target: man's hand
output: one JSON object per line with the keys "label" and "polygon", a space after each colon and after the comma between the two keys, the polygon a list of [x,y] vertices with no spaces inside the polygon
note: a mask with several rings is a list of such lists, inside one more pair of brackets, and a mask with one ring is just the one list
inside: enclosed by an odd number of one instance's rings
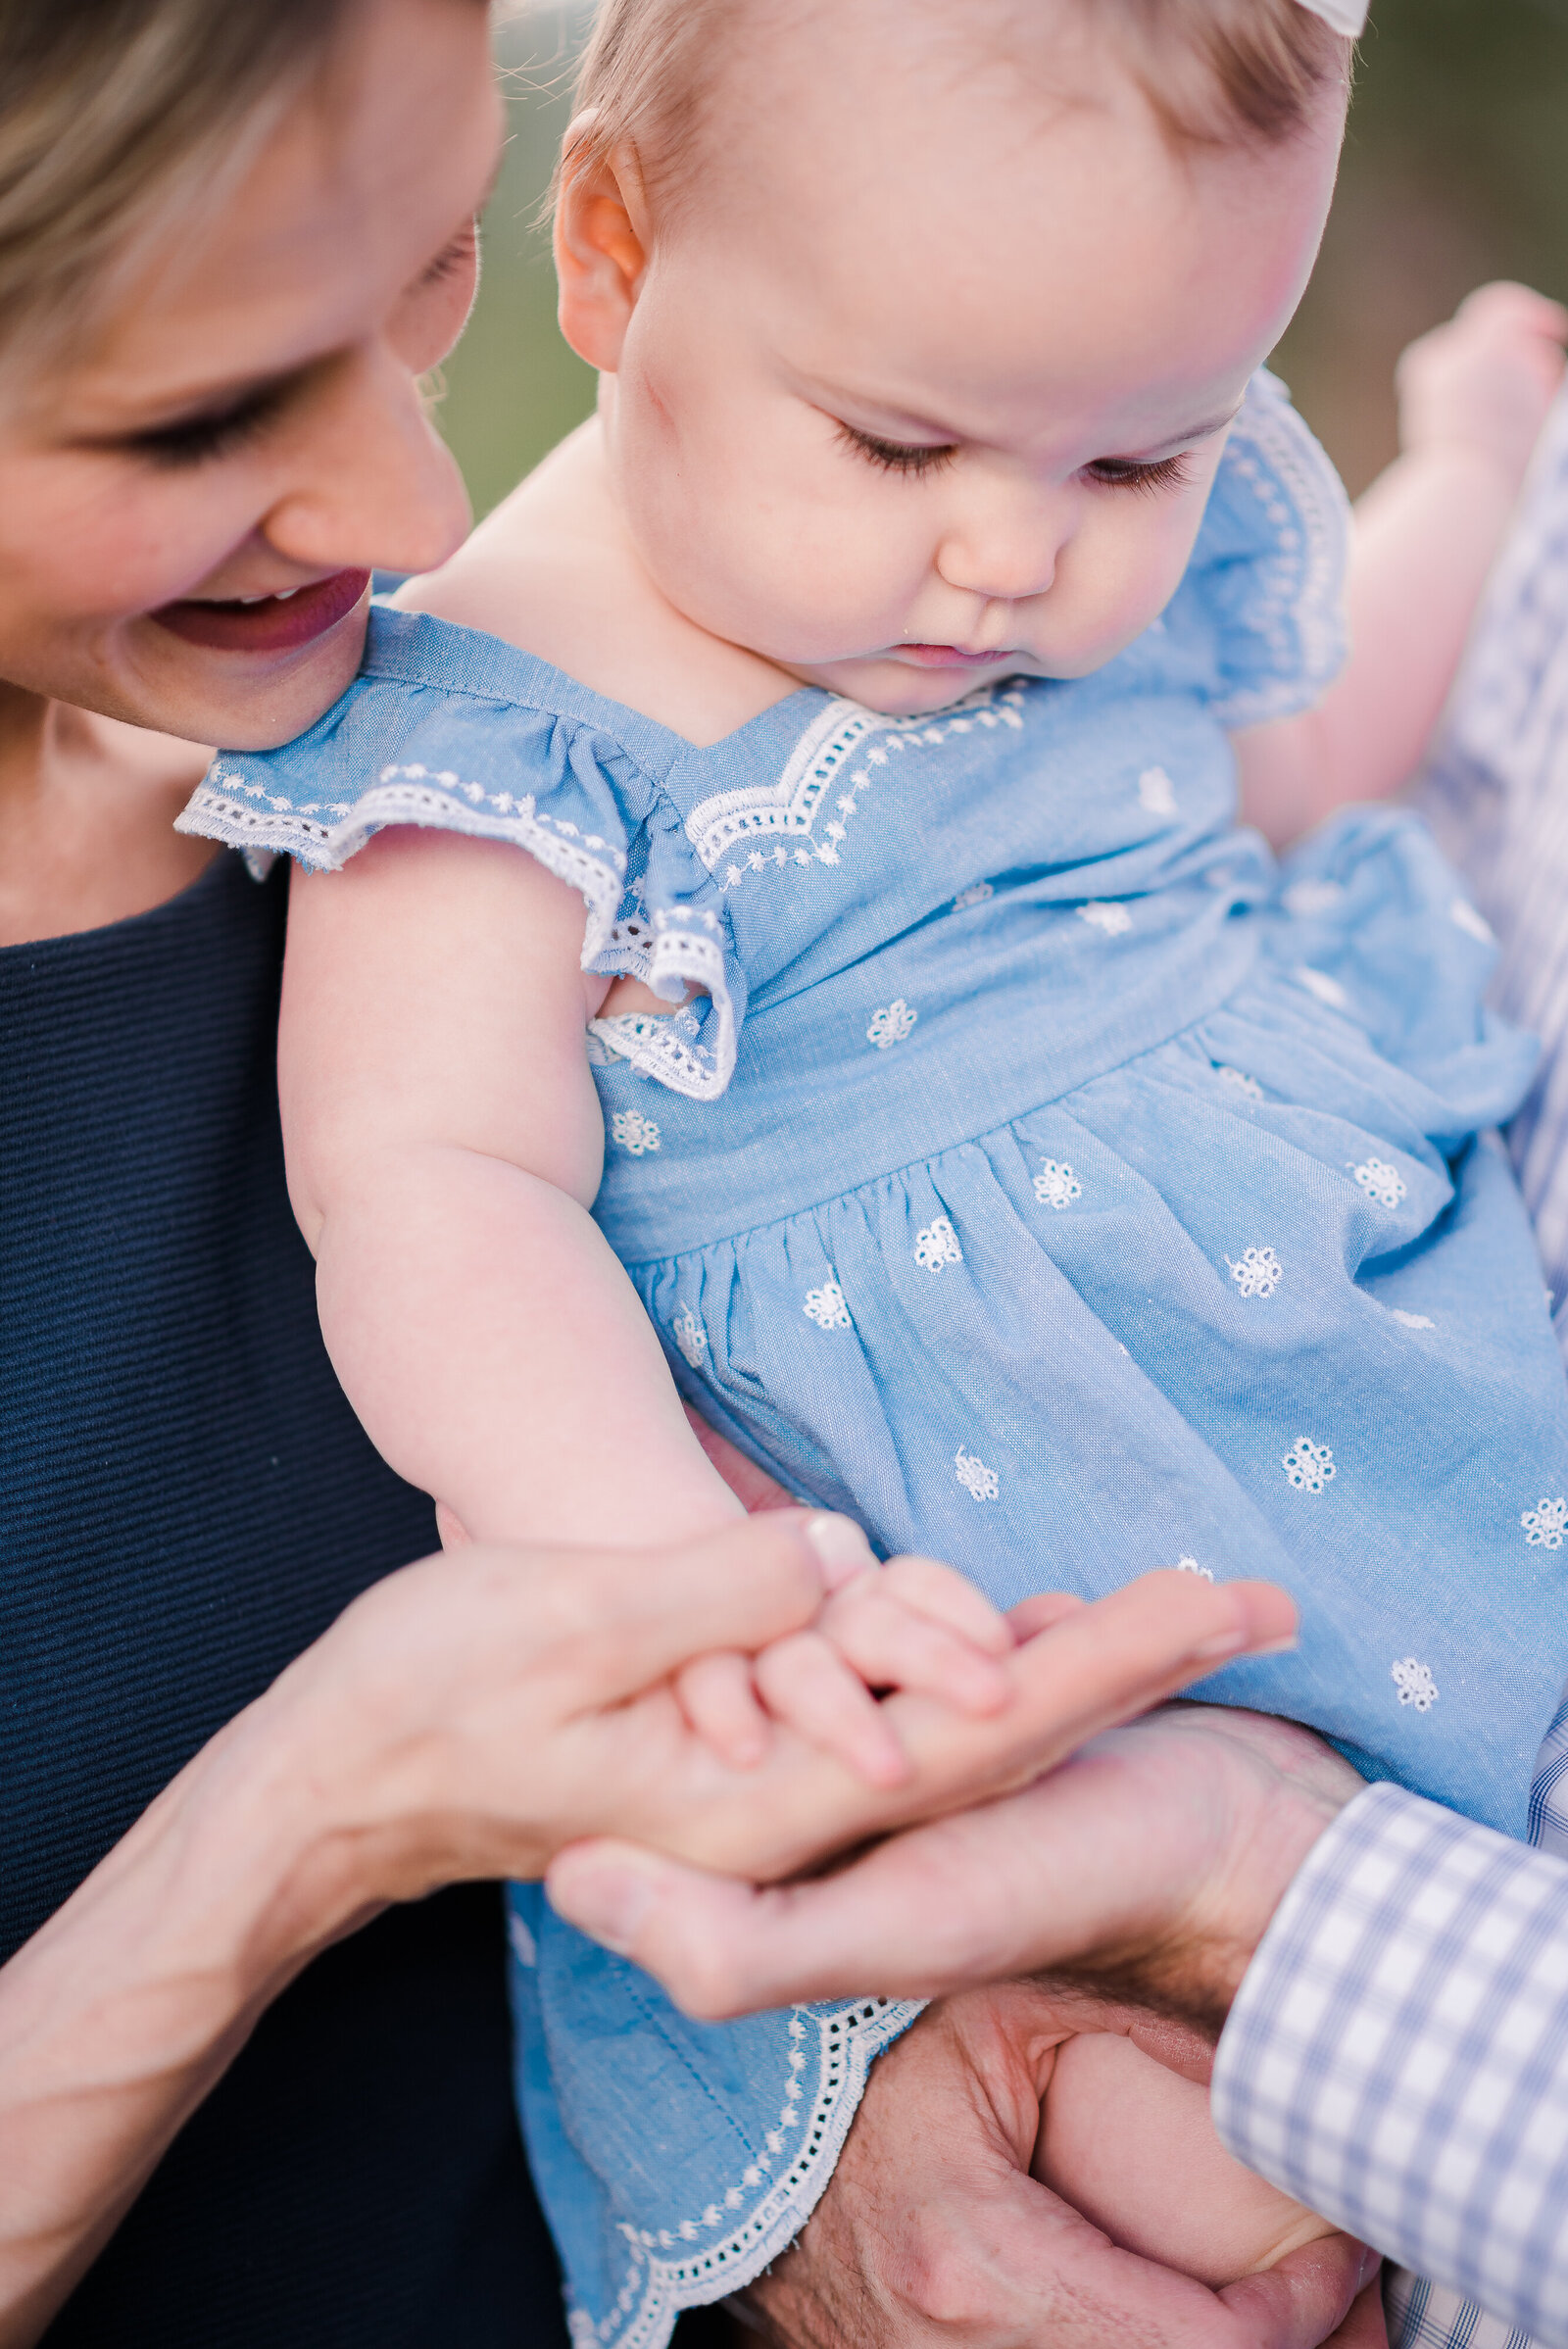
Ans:
{"label": "man's hand", "polygon": [[1152,2349],[1309,2349],[1335,2334],[1343,2349],[1382,2340],[1380,2314],[1371,2303],[1349,2314],[1377,2269],[1375,2257],[1342,2235],[1315,2242],[1266,2274],[1215,2292],[1118,2248],[1028,2174],[1054,2048],[1075,2028],[1068,2010],[1037,1987],[1013,1984],[944,2000],[878,2061],[828,2191],[797,2243],[746,2295],[775,2343],[797,2349],[1101,2349],[1133,2341]]}
{"label": "man's hand", "polygon": [[822,1880],[762,1889],[683,1867],[628,1844],[597,1840],[560,1854],[546,1880],[558,1910],[654,1972],[688,2012],[715,2018],[789,2002],[872,1993],[920,1997],[1002,1979],[1049,1973],[1215,2032],[1272,1912],[1307,1851],[1361,1782],[1313,1736],[1287,1723],[1227,1709],[1179,1705],[1099,1739],[1076,1759],[1021,1791],[904,1833]]}

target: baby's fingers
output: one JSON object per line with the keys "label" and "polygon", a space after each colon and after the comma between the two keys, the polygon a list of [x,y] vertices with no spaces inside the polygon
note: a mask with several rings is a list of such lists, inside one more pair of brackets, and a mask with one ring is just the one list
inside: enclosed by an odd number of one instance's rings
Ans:
{"label": "baby's fingers", "polygon": [[875,1587],[915,1613],[954,1631],[983,1652],[1000,1656],[1010,1652],[1016,1638],[1007,1621],[979,1589],[952,1567],[924,1556],[905,1556],[892,1559],[877,1575]]}
{"label": "baby's fingers", "polygon": [[[1000,1711],[1009,1699],[1009,1684],[999,1661],[945,1625],[913,1610],[892,1592],[868,1580],[837,1597],[823,1612],[820,1629],[869,1687],[920,1691],[937,1697],[969,1714],[982,1716]],[[1011,1647],[1011,1636],[1004,1622],[1001,1627]]]}
{"label": "baby's fingers", "polygon": [[890,1787],[902,1785],[909,1774],[908,1761],[874,1697],[837,1647],[818,1632],[800,1632],[762,1650],[754,1664],[756,1685],[772,1715],[836,1756],[872,1786]]}
{"label": "baby's fingers", "polygon": [[769,1724],[754,1684],[752,1659],[737,1651],[718,1651],[696,1658],[678,1671],[674,1681],[675,1695],[691,1728],[733,1768],[749,1769],[764,1759],[770,1743]]}

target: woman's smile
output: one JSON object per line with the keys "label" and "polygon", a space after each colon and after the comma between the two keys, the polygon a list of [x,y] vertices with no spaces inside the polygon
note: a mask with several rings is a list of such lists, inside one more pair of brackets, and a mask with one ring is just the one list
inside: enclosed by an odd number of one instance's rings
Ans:
{"label": "woman's smile", "polygon": [[220,600],[181,599],[151,612],[148,616],[186,642],[209,649],[272,654],[312,642],[335,626],[358,606],[368,588],[370,572],[363,568],[344,568],[308,585],[262,596]]}

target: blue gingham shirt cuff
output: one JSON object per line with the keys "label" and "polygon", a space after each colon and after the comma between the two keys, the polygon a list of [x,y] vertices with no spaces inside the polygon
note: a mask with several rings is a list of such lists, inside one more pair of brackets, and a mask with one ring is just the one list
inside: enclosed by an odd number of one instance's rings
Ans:
{"label": "blue gingham shirt cuff", "polygon": [[1217,2051],[1211,2105],[1219,2135],[1239,2160],[1360,2238],[1558,2349],[1568,2349],[1568,1865],[1384,1784],[1359,1794],[1317,1844],[1287,1894],[1243,1982]]}

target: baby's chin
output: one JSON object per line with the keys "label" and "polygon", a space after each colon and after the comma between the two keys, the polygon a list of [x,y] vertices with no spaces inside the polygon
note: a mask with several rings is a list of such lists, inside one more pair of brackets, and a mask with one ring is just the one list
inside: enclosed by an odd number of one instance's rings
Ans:
{"label": "baby's chin", "polygon": [[1012,675],[1042,676],[1048,673],[1038,661],[1025,654],[1009,653],[987,664],[920,665],[891,655],[859,656],[837,661],[780,663],[805,684],[817,686],[887,716],[904,717],[938,713],[979,691],[991,690]]}

